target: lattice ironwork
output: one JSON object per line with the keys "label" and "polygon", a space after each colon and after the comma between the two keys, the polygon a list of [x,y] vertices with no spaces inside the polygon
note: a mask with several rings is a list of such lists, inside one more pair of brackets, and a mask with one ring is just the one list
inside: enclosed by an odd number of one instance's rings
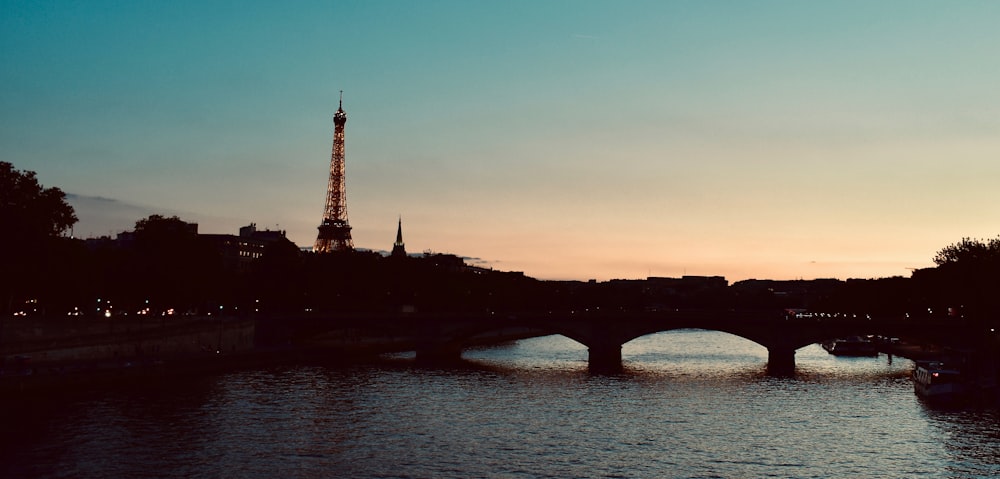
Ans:
{"label": "lattice ironwork", "polygon": [[323,219],[318,228],[318,236],[313,249],[314,252],[346,251],[353,250],[353,243],[348,219],[346,201],[345,162],[345,142],[344,133],[347,116],[342,107],[343,92],[341,91],[339,106],[333,117],[334,127],[333,145],[330,166],[330,173],[325,207]]}

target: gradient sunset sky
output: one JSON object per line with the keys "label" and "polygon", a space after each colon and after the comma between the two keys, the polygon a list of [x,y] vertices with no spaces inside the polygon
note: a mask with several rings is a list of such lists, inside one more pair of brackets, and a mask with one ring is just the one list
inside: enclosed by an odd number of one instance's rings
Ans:
{"label": "gradient sunset sky", "polygon": [[724,275],[728,280],[909,276],[910,268],[930,267],[935,251],[964,237],[991,238],[1000,230],[1000,1],[621,1],[170,1],[0,1],[0,158],[67,192],[81,220],[73,232],[79,237],[116,234],[153,212],[198,222],[202,233],[231,233],[254,221],[260,228],[283,229],[298,246],[312,245],[323,211],[338,91],[345,91],[348,213],[356,247],[390,250],[400,215],[409,252],[429,250],[476,258],[475,263],[544,279],[635,279],[649,276]]}

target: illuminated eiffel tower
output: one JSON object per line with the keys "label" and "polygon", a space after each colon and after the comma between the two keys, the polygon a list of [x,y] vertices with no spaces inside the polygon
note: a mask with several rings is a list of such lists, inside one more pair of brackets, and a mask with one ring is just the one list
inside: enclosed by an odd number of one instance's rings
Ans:
{"label": "illuminated eiffel tower", "polygon": [[343,92],[340,91],[340,104],[332,119],[335,125],[328,188],[323,219],[318,228],[318,236],[313,248],[314,252],[323,253],[337,251],[350,251],[354,249],[347,213],[346,201],[344,132],[347,116],[342,107]]}

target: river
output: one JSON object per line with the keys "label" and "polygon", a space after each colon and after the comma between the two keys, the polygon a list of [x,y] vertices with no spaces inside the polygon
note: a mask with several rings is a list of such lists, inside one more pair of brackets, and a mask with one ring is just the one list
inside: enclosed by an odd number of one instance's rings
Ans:
{"label": "river", "polygon": [[798,350],[795,378],[774,378],[764,375],[767,352],[763,347],[726,333],[684,329],[642,337],[623,346],[625,373],[599,377],[588,373],[585,347],[558,335],[465,352],[465,363],[449,367],[421,367],[405,354],[353,365],[299,365],[245,370],[109,390],[76,392],[4,406],[0,477],[132,478],[139,477],[196,478],[484,478],[746,478],[779,477],[991,478],[1000,476],[1000,416],[995,407],[934,408],[915,397],[909,378],[913,363],[901,358],[837,358],[815,345]]}

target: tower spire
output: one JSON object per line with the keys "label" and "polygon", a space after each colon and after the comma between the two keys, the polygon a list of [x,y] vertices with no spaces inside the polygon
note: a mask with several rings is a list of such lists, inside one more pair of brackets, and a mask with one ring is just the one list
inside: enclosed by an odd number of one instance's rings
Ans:
{"label": "tower spire", "polygon": [[313,248],[314,252],[348,251],[353,250],[353,242],[351,237],[347,214],[346,200],[344,132],[347,116],[342,107],[343,91],[341,89],[339,106],[332,119],[335,125],[330,167],[330,172],[326,202],[322,221],[318,228],[318,236]]}
{"label": "tower spire", "polygon": [[405,245],[403,241],[402,235],[401,222],[401,215],[399,219],[396,240],[393,246],[391,257],[406,257]]}

